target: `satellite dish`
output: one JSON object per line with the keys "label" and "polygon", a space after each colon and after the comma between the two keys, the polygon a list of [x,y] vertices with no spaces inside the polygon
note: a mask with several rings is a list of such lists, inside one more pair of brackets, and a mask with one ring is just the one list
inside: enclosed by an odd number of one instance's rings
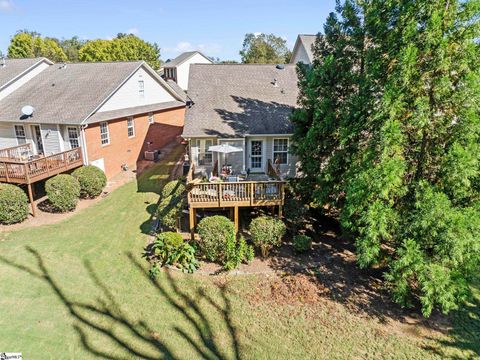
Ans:
{"label": "satellite dish", "polygon": [[31,116],[33,114],[34,110],[34,108],[32,106],[28,105],[24,106],[23,106],[21,110],[23,115],[27,116]]}

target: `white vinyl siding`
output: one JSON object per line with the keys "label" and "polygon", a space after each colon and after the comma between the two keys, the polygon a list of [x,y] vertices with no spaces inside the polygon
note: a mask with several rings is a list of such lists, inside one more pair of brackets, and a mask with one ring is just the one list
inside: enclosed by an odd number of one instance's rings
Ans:
{"label": "white vinyl siding", "polygon": [[140,97],[143,98],[145,97],[145,87],[144,80],[139,80],[138,83],[138,92]]}
{"label": "white vinyl siding", "polygon": [[61,138],[58,126],[55,124],[41,124],[41,131],[43,142],[44,147],[45,155],[50,155],[58,153],[62,151]]}
{"label": "white vinyl siding", "polygon": [[26,133],[24,125],[14,125],[15,135],[17,142],[18,145],[26,144]]}
{"label": "white vinyl siding", "polygon": [[[142,67],[141,67],[102,105],[98,112],[103,112],[129,108],[139,106],[169,102],[177,100],[161,83]],[[139,96],[139,80],[143,81],[144,91],[144,97]]]}
{"label": "white vinyl siding", "polygon": [[127,134],[129,138],[131,138],[135,137],[135,128],[134,121],[133,117],[129,117],[128,119],[127,117]]}
{"label": "white vinyl siding", "polygon": [[197,53],[189,59],[179,65],[175,69],[174,77],[177,84],[184,90],[188,90],[188,85],[190,65],[193,64],[208,64],[212,63],[212,61]]}
{"label": "white vinyl siding", "polygon": [[102,145],[106,145],[110,144],[110,138],[109,134],[108,123],[106,122],[101,122],[100,125],[100,133],[101,143]]}

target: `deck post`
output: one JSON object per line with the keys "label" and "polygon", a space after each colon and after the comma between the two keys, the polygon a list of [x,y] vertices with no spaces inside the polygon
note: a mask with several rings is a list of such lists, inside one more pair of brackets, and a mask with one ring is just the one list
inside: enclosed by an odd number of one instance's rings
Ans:
{"label": "deck post", "polygon": [[29,199],[31,206],[32,210],[32,214],[35,218],[36,214],[35,206],[34,202],[33,197],[32,183],[28,183],[27,187],[28,189],[28,193]]}
{"label": "deck post", "polygon": [[235,206],[234,209],[234,219],[235,229],[235,233],[238,234],[239,226],[239,221],[238,210],[238,206]]}
{"label": "deck post", "polygon": [[282,205],[279,205],[278,213],[279,219],[282,219],[283,213],[282,214],[283,210],[283,209]]}
{"label": "deck post", "polygon": [[194,208],[191,206],[190,205],[189,212],[189,226],[191,238],[192,242],[194,239],[195,220],[196,215],[195,212],[195,208]]}

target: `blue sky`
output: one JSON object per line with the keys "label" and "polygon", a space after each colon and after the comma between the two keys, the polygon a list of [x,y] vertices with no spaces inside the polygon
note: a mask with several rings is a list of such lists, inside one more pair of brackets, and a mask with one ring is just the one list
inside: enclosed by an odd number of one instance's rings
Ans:
{"label": "blue sky", "polygon": [[246,32],[259,32],[272,33],[286,38],[290,49],[294,44],[296,35],[300,33],[316,33],[323,30],[323,24],[329,13],[334,10],[335,0],[243,0],[239,1],[215,0],[145,0],[135,1],[113,0],[0,0],[0,49],[5,55],[11,36],[19,29],[35,30],[45,36],[58,37],[70,37],[76,35],[85,39],[110,38],[121,32],[133,33],[148,41],[157,42],[160,46],[163,60],[174,57],[182,52],[197,49],[202,51],[207,55],[227,59],[240,59],[238,54]]}

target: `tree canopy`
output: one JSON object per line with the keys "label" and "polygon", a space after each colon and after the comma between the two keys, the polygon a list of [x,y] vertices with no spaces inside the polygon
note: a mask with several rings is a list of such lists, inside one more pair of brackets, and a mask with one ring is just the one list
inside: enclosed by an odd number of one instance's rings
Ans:
{"label": "tree canopy", "polygon": [[286,40],[273,34],[260,34],[246,33],[242,49],[240,52],[242,63],[273,64],[281,64],[289,62],[291,54],[286,44]]}
{"label": "tree canopy", "polygon": [[11,42],[8,48],[8,57],[13,58],[23,58],[46,57],[53,61],[66,61],[67,57],[64,52],[55,39],[49,38],[42,38],[39,33],[22,30],[12,37]]}
{"label": "tree canopy", "polygon": [[118,34],[117,37],[111,40],[101,40],[101,39],[89,41],[79,50],[79,59],[82,61],[119,61],[142,60],[146,61],[152,68],[157,69],[159,68],[161,63],[160,58],[160,49],[157,44],[153,43],[153,44],[147,42],[132,34]]}
{"label": "tree canopy", "polygon": [[395,0],[358,2],[348,0],[337,4],[336,12],[328,17],[324,30],[324,36],[318,37],[313,49],[315,58],[312,66],[298,65],[301,107],[291,117],[295,125],[294,150],[300,157],[304,176],[301,184],[306,190],[305,195],[319,207],[338,210],[344,232],[355,237],[358,262],[361,267],[383,266],[395,301],[409,306],[415,298],[420,301],[424,315],[429,316],[435,307],[447,312],[457,307],[469,294],[469,283],[479,269],[480,257],[480,105],[478,48],[480,0]]}
{"label": "tree canopy", "polygon": [[59,62],[68,60],[73,62],[82,61],[123,61],[144,60],[155,69],[160,68],[160,49],[157,44],[147,42],[134,35],[119,33],[116,38],[109,40],[102,40],[102,39],[87,41],[81,40],[76,36],[69,39],[43,38],[39,33],[26,30],[22,30],[12,37],[8,50],[8,57],[16,58],[46,57],[53,61]]}

